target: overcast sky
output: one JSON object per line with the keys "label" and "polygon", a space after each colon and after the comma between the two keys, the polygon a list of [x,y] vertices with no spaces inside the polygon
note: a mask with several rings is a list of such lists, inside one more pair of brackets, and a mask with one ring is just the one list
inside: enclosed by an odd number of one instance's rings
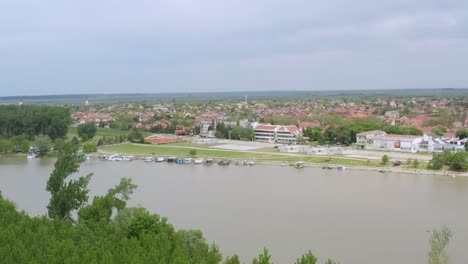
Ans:
{"label": "overcast sky", "polygon": [[125,93],[209,91],[369,89],[440,87],[468,87],[468,0],[329,0],[325,1],[303,0],[59,0],[0,0],[0,96],[21,95],[93,93]]}

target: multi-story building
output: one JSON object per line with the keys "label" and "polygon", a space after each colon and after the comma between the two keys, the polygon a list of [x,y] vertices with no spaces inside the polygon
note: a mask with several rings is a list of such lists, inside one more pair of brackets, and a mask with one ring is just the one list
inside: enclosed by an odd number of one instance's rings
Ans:
{"label": "multi-story building", "polygon": [[296,143],[299,136],[302,136],[302,131],[294,125],[286,126],[274,125],[266,124],[268,125],[263,124],[259,124],[254,127],[254,139],[257,141],[264,141],[274,143]]}

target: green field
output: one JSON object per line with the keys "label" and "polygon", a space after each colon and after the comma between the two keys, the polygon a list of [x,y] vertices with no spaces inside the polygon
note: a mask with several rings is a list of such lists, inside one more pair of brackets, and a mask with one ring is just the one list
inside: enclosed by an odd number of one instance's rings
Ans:
{"label": "green field", "polygon": [[196,157],[209,158],[222,158],[238,160],[250,160],[270,162],[287,163],[293,163],[299,161],[303,161],[307,163],[325,163],[338,165],[359,166],[382,166],[379,162],[356,159],[346,158],[338,156],[333,156],[329,162],[330,157],[320,157],[301,154],[290,154],[275,152],[236,151],[228,150],[210,149],[205,147],[195,146],[194,147],[181,145],[182,144],[158,145],[122,144],[121,145],[107,146],[101,150],[107,153],[114,153],[140,155],[170,156],[183,157],[190,157],[189,150],[196,149]]}

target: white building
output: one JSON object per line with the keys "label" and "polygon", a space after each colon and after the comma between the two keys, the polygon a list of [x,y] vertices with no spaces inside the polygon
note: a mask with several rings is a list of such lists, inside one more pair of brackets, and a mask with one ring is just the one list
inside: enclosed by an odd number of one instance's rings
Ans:
{"label": "white building", "polygon": [[434,139],[433,150],[435,152],[444,152],[442,151],[448,150],[451,152],[456,152],[465,150],[465,145],[468,141],[468,138],[463,139],[453,138],[436,138]]}
{"label": "white building", "polygon": [[385,150],[386,151],[396,151],[416,153],[420,150],[419,147],[420,143],[424,141],[424,136],[404,135],[388,134],[383,131],[368,131],[356,135],[356,146],[361,149]]}
{"label": "white building", "polygon": [[266,125],[263,124],[254,126],[254,137],[255,141],[262,141],[274,143],[297,143],[297,137],[302,136],[302,131],[294,125],[287,126],[273,125]]}

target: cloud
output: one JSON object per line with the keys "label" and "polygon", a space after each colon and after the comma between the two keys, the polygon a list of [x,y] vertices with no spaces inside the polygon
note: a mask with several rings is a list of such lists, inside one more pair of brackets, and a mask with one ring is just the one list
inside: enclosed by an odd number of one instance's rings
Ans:
{"label": "cloud", "polygon": [[[457,68],[466,65],[462,57],[468,53],[468,1],[447,0],[442,3],[436,0],[417,1],[395,0],[376,1],[366,0],[353,1],[341,0],[322,1],[292,0],[223,1],[207,0],[141,0],[137,1],[111,0],[94,1],[19,0],[0,2],[0,71],[5,74],[0,80],[0,96],[15,93],[62,93],[71,89],[87,92],[127,92],[136,87],[142,92],[166,91],[169,86],[175,91],[191,90],[244,89],[307,89],[314,87],[353,89],[367,85],[376,88],[395,88],[413,86],[466,86],[468,77]],[[437,70],[426,63],[437,63],[437,59],[444,67]],[[401,71],[403,63],[412,74]],[[381,73],[395,71],[395,76]]]}

